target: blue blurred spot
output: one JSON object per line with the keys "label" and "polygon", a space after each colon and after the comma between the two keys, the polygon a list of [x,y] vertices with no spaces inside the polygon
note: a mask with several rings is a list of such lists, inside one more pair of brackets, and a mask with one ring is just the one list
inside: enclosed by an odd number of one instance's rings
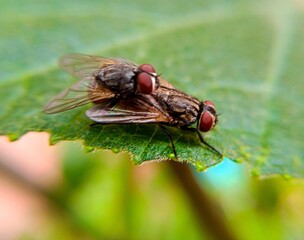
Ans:
{"label": "blue blurred spot", "polygon": [[246,180],[247,179],[246,174],[246,170],[244,164],[236,163],[235,162],[228,159],[229,158],[224,158],[224,160],[219,164],[215,166],[208,169],[207,171],[200,175],[212,185],[213,187],[223,189],[223,188],[232,187],[232,185],[235,189],[236,185],[244,185],[244,180]]}

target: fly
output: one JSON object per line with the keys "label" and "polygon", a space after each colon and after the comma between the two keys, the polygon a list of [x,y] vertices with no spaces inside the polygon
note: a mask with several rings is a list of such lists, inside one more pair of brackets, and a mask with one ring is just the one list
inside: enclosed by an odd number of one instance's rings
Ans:
{"label": "fly", "polygon": [[[144,64],[139,66],[131,63],[125,60],[121,60],[95,57],[84,55],[68,55],[60,60],[60,65],[70,73],[80,79],[79,81],[55,97],[45,106],[44,111],[47,113],[57,113],[78,107],[91,102],[96,105],[86,111],[86,116],[97,124],[109,123],[116,124],[133,124],[156,123],[163,129],[168,136],[176,159],[177,155],[173,139],[169,131],[165,126],[170,126],[189,131],[196,132],[201,142],[221,157],[223,156],[218,150],[205,141],[200,132],[208,132],[214,128],[218,121],[215,105],[212,101],[207,100],[201,101],[177,89],[171,84],[156,74],[152,65],[148,64]],[[141,82],[151,81],[152,78],[155,84],[149,91],[141,91],[149,88],[141,86]],[[190,127],[196,122],[196,128]]]}
{"label": "fly", "polygon": [[[59,66],[68,72],[79,80],[68,89],[64,91],[49,102],[49,104],[45,106],[44,111],[47,113],[55,113],[74,108],[91,102],[98,103],[113,94],[113,98],[118,99],[130,97],[140,93],[143,94],[150,94],[159,87],[159,76],[156,72],[154,67],[150,64],[146,64],[138,65],[128,60],[117,58],[106,58],[81,54],[70,54],[62,57],[59,61]],[[87,95],[88,91],[90,95],[88,99]]]}

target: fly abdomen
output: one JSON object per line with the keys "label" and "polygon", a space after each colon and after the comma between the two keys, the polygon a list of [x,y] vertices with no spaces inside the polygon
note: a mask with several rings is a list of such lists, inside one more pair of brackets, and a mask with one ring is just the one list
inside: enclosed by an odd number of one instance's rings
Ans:
{"label": "fly abdomen", "polygon": [[158,92],[158,101],[163,103],[165,110],[172,118],[172,120],[171,125],[179,127],[185,127],[190,125],[195,122],[196,122],[198,113],[199,111],[199,102],[197,99],[190,96],[179,91],[172,89],[168,90]]}

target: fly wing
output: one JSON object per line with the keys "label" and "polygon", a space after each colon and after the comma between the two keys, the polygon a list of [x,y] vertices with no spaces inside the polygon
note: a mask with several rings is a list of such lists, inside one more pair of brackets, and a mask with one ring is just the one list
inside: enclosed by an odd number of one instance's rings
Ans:
{"label": "fly wing", "polygon": [[92,120],[99,123],[113,123],[117,124],[136,123],[158,123],[156,122],[167,123],[172,120],[168,113],[165,112],[160,104],[150,95],[146,96],[141,96],[134,98],[123,99],[118,102],[116,106],[112,108],[106,107],[103,105],[98,105],[86,111],[86,115]]}
{"label": "fly wing", "polygon": [[60,66],[68,72],[78,78],[80,80],[74,84],[69,88],[65,90],[53,98],[44,108],[44,112],[49,113],[56,113],[61,112],[81,106],[91,102],[98,103],[111,102],[116,95],[109,89],[105,87],[101,86],[97,84],[94,76],[94,72],[107,65],[124,64],[128,64],[128,66],[133,66],[133,63],[127,61],[122,59],[106,58],[101,57],[78,54],[71,54],[63,57],[59,60]]}
{"label": "fly wing", "polygon": [[59,61],[59,64],[61,68],[62,68],[74,76],[81,79],[85,78],[89,78],[93,76],[94,72],[106,66],[120,64],[125,64],[131,66],[129,67],[137,66],[137,65],[129,61],[123,59],[115,58],[107,58],[101,57],[82,54],[71,54],[63,56]]}
{"label": "fly wing", "polygon": [[115,99],[115,95],[113,92],[106,88],[99,86],[94,82],[83,79],[78,82],[62,92],[56,96],[50,101],[46,104],[44,108],[44,112],[50,114],[57,113],[72,109],[92,102],[95,103],[106,105],[110,104]]}

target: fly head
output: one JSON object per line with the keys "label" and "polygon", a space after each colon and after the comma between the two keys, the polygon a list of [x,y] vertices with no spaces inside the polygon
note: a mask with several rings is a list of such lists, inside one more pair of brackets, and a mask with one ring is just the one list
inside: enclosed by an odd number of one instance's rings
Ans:
{"label": "fly head", "polygon": [[197,126],[198,130],[199,130],[203,132],[207,132],[213,129],[216,125],[218,121],[218,120],[214,103],[212,101],[208,100],[201,102],[200,109],[200,113],[198,116],[198,122]]}
{"label": "fly head", "polygon": [[146,94],[150,94],[154,92],[159,86],[159,81],[158,76],[154,68],[151,64],[141,64],[138,69],[139,71],[136,77],[136,91],[139,93]]}

